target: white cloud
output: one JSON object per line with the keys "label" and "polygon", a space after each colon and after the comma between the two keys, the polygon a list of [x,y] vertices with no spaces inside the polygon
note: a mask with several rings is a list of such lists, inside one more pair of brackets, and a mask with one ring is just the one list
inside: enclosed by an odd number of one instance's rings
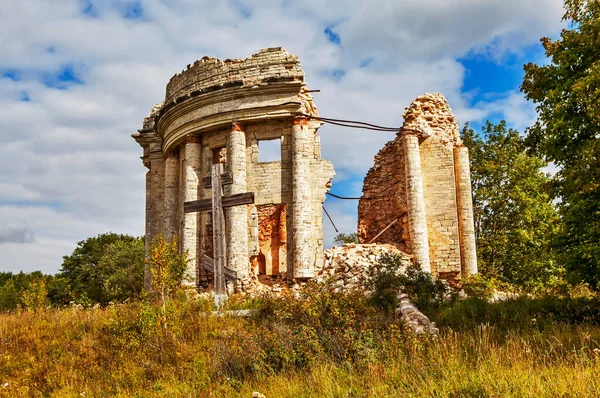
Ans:
{"label": "white cloud", "polygon": [[[517,51],[558,30],[562,0],[416,1],[264,0],[257,4],[242,1],[142,0],[144,15],[140,20],[124,19],[121,14],[126,5],[124,1],[93,1],[98,17],[82,15],[81,2],[74,0],[25,0],[8,2],[0,10],[0,104],[3,110],[0,126],[0,230],[10,225],[25,226],[35,234],[35,242],[0,244],[0,270],[32,270],[57,271],[63,255],[70,254],[77,241],[109,230],[137,235],[143,234],[145,169],[139,160],[142,151],[130,137],[154,104],[161,101],[169,78],[203,55],[236,58],[246,57],[263,47],[282,46],[301,57],[309,86],[322,91],[314,97],[323,116],[363,120],[386,125],[401,126],[403,109],[422,92],[443,91],[460,120],[484,120],[488,115],[500,112],[520,127],[530,123],[533,112],[516,91],[470,106],[467,97],[461,93],[464,71],[457,58],[475,52],[498,60],[508,51]],[[372,164],[374,154],[394,135],[326,126],[321,129],[324,157],[332,160],[338,171],[337,183],[353,184],[353,190],[361,190],[358,182]],[[356,226],[356,203],[327,201],[327,207],[342,231],[351,232]],[[69,66],[84,84],[66,83],[67,90],[50,89],[43,82]],[[328,25],[341,39],[341,46],[328,41],[323,31]],[[343,69],[346,73],[338,82],[330,78],[330,72]],[[8,69],[17,74],[17,81],[3,75]],[[364,69],[359,65],[371,56],[373,61]],[[327,241],[334,235],[326,220]],[[30,102],[22,102],[25,93]]]}
{"label": "white cloud", "polygon": [[0,227],[0,244],[13,243],[27,243],[34,242],[35,238],[32,230],[26,226],[7,225]]}
{"label": "white cloud", "polygon": [[459,109],[454,111],[457,118],[463,124],[468,121],[484,122],[486,118],[494,117],[497,119],[499,115],[509,123],[510,127],[514,128],[522,132],[534,123],[536,118],[536,113],[534,104],[526,101],[523,95],[517,91],[512,91],[503,93],[496,93],[483,100],[476,103],[471,107]]}

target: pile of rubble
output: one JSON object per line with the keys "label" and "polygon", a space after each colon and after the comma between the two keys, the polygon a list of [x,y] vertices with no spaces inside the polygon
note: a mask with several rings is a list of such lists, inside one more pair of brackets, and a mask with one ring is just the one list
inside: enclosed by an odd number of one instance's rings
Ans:
{"label": "pile of rubble", "polygon": [[[393,254],[399,256],[402,265],[400,271],[404,271],[411,263],[411,257],[394,246],[385,244],[345,244],[345,245],[325,250],[325,267],[315,275],[315,280],[319,283],[327,282],[332,283],[339,289],[343,291],[349,291],[362,288],[367,295],[369,293],[366,289],[369,279],[369,269],[377,265],[381,256],[385,254]],[[437,335],[439,331],[433,322],[432,322],[411,303],[408,295],[400,292],[398,296],[398,306],[395,312],[396,317],[403,320],[416,334],[424,333]]]}
{"label": "pile of rubble", "polygon": [[[394,246],[386,244],[346,244],[325,250],[325,260],[324,267],[316,272],[313,280],[319,283],[331,283],[339,291],[349,292],[358,289],[362,290],[368,295],[369,272],[371,268],[377,265],[382,255],[389,254],[397,255],[400,259],[401,263],[400,271],[403,272],[411,263],[411,256],[401,251]],[[406,294],[399,292],[398,297],[398,306],[395,312],[397,318],[403,320],[416,334],[424,333],[436,335],[439,331],[434,324],[412,304]],[[253,295],[257,295],[267,291],[279,293],[287,289],[299,290],[307,283],[303,281],[286,282],[282,276],[276,276],[260,281],[256,279],[252,284],[248,286],[246,291]]]}
{"label": "pile of rubble", "polygon": [[410,263],[410,256],[399,250],[394,246],[385,244],[345,244],[345,245],[332,248],[325,250],[325,264],[323,268],[317,271],[314,279],[319,283],[328,282],[332,283],[342,291],[350,291],[356,289],[364,289],[368,282],[369,274],[369,269],[376,265],[383,254],[391,254],[398,255],[401,259],[404,270]]}
{"label": "pile of rubble", "polygon": [[[342,246],[333,247],[324,251],[325,261],[322,269],[317,269],[312,279],[318,283],[332,283],[340,291],[349,291],[357,289],[364,290],[369,278],[369,269],[376,265],[383,254],[394,254],[400,256],[402,263],[401,271],[410,263],[411,256],[399,250],[395,246],[386,244],[346,244]],[[287,288],[297,290],[307,283],[303,281],[295,281],[287,282],[282,274],[275,276],[264,276],[256,277],[249,283],[245,283],[244,290],[254,295],[267,291],[278,293]],[[228,284],[228,288],[233,292],[233,287]]]}

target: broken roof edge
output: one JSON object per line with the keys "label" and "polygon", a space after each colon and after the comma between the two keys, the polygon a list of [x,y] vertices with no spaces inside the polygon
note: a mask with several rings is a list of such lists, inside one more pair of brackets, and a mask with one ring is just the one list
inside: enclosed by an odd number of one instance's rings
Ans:
{"label": "broken roof edge", "polygon": [[280,47],[273,47],[261,50],[244,59],[228,59],[224,60],[206,56],[188,65],[187,69],[173,76],[167,85],[165,99],[166,104],[177,98],[195,91],[204,91],[232,87],[252,87],[264,84],[288,82],[304,82],[304,74],[297,56]]}
{"label": "broken roof edge", "polygon": [[444,95],[440,93],[426,93],[413,100],[403,113],[404,121],[403,125],[401,129],[401,134],[416,134],[425,137],[435,137],[445,143],[451,143],[456,146],[463,146],[460,136],[459,126],[451,109]]}

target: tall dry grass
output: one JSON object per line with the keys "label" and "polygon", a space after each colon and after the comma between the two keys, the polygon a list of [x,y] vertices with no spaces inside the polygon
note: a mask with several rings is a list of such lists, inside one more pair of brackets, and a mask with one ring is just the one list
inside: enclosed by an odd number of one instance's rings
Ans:
{"label": "tall dry grass", "polygon": [[[476,397],[596,397],[600,389],[600,327],[587,324],[572,325],[558,322],[549,327],[512,328],[482,325],[458,331],[446,328],[438,339],[425,339],[412,335],[399,325],[362,306],[359,298],[346,298],[323,292],[318,302],[310,295],[299,301],[266,301],[266,315],[250,319],[211,315],[206,303],[174,302],[170,311],[168,334],[161,326],[160,311],[152,305],[136,302],[99,309],[48,309],[37,312],[0,313],[0,395],[10,397],[44,396],[73,397],[151,396],[250,397],[253,391],[259,391],[269,397],[393,397],[403,396]],[[303,350],[312,353],[310,357],[301,357]],[[281,311],[294,314],[286,318]]]}

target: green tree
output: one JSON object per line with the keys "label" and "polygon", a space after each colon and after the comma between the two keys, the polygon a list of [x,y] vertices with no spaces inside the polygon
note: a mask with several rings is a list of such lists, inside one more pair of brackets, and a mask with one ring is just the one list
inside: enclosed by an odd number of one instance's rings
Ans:
{"label": "green tree", "polygon": [[562,221],[556,244],[560,259],[577,279],[589,282],[593,286],[600,289],[600,87],[600,2],[596,0],[566,0],[564,20],[569,22],[569,27],[561,32],[559,39],[542,38],[541,41],[550,62],[545,65],[528,64],[524,66],[525,74],[521,89],[529,100],[536,104],[539,117],[535,125],[527,130],[527,143],[536,152],[555,164],[559,170],[555,177],[555,190],[559,203],[559,209]]}
{"label": "green tree", "polygon": [[20,303],[20,293],[15,284],[14,279],[7,279],[0,287],[0,311],[8,311],[16,309]]}
{"label": "green tree", "polygon": [[119,301],[123,301],[132,297],[139,297],[143,289],[144,277],[144,240],[139,238],[132,240],[119,240],[107,245],[102,255],[98,264],[99,272],[103,282],[103,292],[110,300]]}
{"label": "green tree", "polygon": [[342,245],[348,243],[358,243],[358,239],[357,234],[356,232],[350,234],[340,233],[335,236],[333,240],[334,243],[338,245]]}
{"label": "green tree", "polygon": [[51,303],[51,304],[61,306],[68,305],[70,302],[76,300],[71,290],[69,282],[64,276],[56,275],[51,281],[48,285],[48,297]]}
{"label": "green tree", "polygon": [[19,272],[17,275],[10,272],[0,272],[0,311],[6,311],[13,310],[21,306],[29,307],[37,309],[41,308],[46,305],[47,298],[47,291],[45,287],[53,282],[54,277],[50,275],[46,275],[39,271],[35,271],[29,273]]}
{"label": "green tree", "polygon": [[482,129],[482,134],[477,136],[467,123],[462,132],[462,136],[465,144],[470,150],[471,168],[471,177],[474,201],[474,213],[479,267],[482,274],[493,277],[505,282],[525,287],[532,287],[548,280],[557,269],[549,248],[549,243],[555,228],[557,217],[549,192],[550,177],[539,169],[547,165],[538,157],[528,154],[523,140],[517,131],[506,128],[506,124],[503,120],[497,126],[487,122]]}
{"label": "green tree", "polygon": [[[105,233],[78,243],[76,248],[70,256],[64,256],[61,270],[57,276],[59,280],[50,290],[53,297],[60,299],[70,295],[73,300],[80,302],[90,301],[94,303],[106,304],[111,301],[120,301],[140,295],[143,284],[144,252],[144,239],[112,233]],[[65,287],[64,281],[68,284],[69,292],[58,290]]]}

